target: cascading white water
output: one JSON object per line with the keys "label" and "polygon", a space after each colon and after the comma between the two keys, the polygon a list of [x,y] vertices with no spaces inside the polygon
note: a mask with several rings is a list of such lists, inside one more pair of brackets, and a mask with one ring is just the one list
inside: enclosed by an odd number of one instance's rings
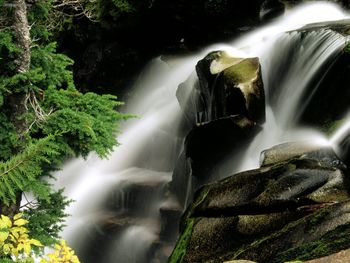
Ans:
{"label": "cascading white water", "polygon": [[259,154],[263,150],[282,142],[298,140],[312,140],[321,143],[327,143],[327,141],[321,134],[316,131],[296,126],[299,117],[303,112],[317,84],[310,86],[310,84],[314,79],[319,71],[326,72],[325,66],[331,65],[343,48],[345,43],[344,38],[340,35],[331,31],[323,30],[315,32],[309,32],[305,35],[298,32],[292,32],[271,40],[270,46],[271,50],[260,55],[262,67],[265,71],[263,77],[266,93],[267,105],[268,103],[266,120],[263,131],[256,137],[243,158],[242,165],[235,171],[240,171],[258,167]]}
{"label": "cascading white water", "polygon": [[[266,114],[266,120],[261,133],[257,135],[243,156],[240,166],[234,168],[233,172],[242,171],[259,167],[259,156],[262,151],[275,145],[286,141],[311,140],[321,144],[330,144],[322,134],[314,130],[296,126],[298,119],[308,103],[317,87],[317,83],[312,85],[313,89],[307,90],[319,71],[326,72],[328,66],[332,64],[344,47],[346,42],[344,37],[330,30],[321,30],[305,33],[296,30],[309,23],[346,19],[350,16],[334,5],[326,3],[315,3],[303,6],[289,12],[272,24],[250,36],[232,43],[236,48],[242,46],[250,56],[259,57],[261,65],[267,103]],[[258,44],[249,45],[245,42],[247,41]]]}
{"label": "cascading white water", "polygon": [[[56,188],[64,187],[66,195],[75,201],[66,212],[71,215],[66,222],[67,226],[61,235],[80,253],[85,253],[90,248],[85,244],[90,241],[93,230],[100,227],[101,222],[107,221],[116,216],[105,208],[106,199],[115,197],[118,204],[114,209],[117,214],[125,212],[129,197],[126,188],[130,186],[141,185],[150,186],[157,185],[149,191],[160,191],[157,187],[168,182],[171,178],[171,172],[181,146],[182,140],[176,134],[180,111],[175,94],[178,85],[181,80],[185,80],[194,67],[198,57],[192,57],[170,61],[166,63],[159,58],[151,62],[139,80],[134,91],[134,99],[128,102],[127,112],[137,114],[139,118],[129,122],[123,127],[123,134],[118,138],[121,145],[116,148],[108,160],[101,160],[92,154],[87,160],[77,159],[67,164],[62,171],[57,173]],[[126,247],[135,254],[131,257],[123,258],[118,262],[140,262],[147,257],[148,250],[159,234],[159,215],[160,199],[145,196],[144,200],[137,200],[144,203],[143,212],[137,211],[131,211],[138,220],[130,219],[123,231],[109,241],[110,253],[105,253],[99,256],[98,262],[115,262],[110,258],[119,258],[126,255],[121,248]],[[82,255],[83,262],[96,262],[96,258]],[[115,244],[115,248],[111,247],[111,244]]]}
{"label": "cascading white water", "polygon": [[[67,212],[72,215],[68,219],[66,228],[63,233],[63,237],[68,240],[75,249],[85,251],[92,227],[98,230],[100,226],[94,222],[109,216],[104,203],[112,191],[117,198],[117,206],[124,206],[131,197],[127,195],[125,186],[135,183],[168,182],[182,143],[182,138],[178,137],[176,131],[180,121],[181,112],[175,95],[178,85],[186,80],[193,72],[196,62],[210,51],[224,49],[235,56],[256,56],[260,58],[267,99],[267,118],[263,130],[255,139],[247,151],[241,166],[234,169],[239,170],[253,168],[258,165],[258,154],[264,149],[284,141],[320,137],[316,132],[299,128],[294,126],[304,93],[320,68],[333,59],[343,46],[344,42],[340,35],[327,31],[303,35],[298,32],[285,33],[299,28],[308,23],[345,19],[349,16],[332,3],[310,3],[288,12],[283,17],[231,43],[212,46],[193,56],[165,62],[158,58],[154,60],[142,74],[135,86],[133,99],[127,102],[126,112],[137,114],[140,118],[129,122],[123,129],[123,133],[119,138],[121,145],[115,149],[109,160],[101,160],[92,155],[86,160],[74,160],[67,164],[61,172],[57,173],[57,188],[66,187],[65,194],[76,201]],[[108,240],[108,248],[111,252],[98,262],[112,262],[135,263],[145,258],[149,248],[157,239],[159,230],[156,226],[159,220],[158,210],[161,200],[152,198],[152,215],[143,213],[136,216],[148,219],[132,223],[117,234]],[[85,257],[83,262],[95,262]],[[123,254],[123,249],[127,248],[127,254]]]}

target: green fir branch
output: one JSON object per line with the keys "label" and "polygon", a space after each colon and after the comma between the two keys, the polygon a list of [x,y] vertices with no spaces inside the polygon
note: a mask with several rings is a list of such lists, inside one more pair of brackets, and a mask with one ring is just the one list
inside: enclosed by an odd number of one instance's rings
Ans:
{"label": "green fir branch", "polygon": [[[46,198],[45,195],[38,185],[38,179],[42,172],[42,167],[44,163],[50,163],[53,157],[59,154],[56,143],[53,143],[54,136],[48,136],[28,145],[24,150],[24,151],[14,156],[9,160],[5,162],[0,162],[0,201],[7,205],[16,201],[16,195],[19,191],[32,190],[34,194],[41,198]],[[36,187],[31,188],[31,184]]]}

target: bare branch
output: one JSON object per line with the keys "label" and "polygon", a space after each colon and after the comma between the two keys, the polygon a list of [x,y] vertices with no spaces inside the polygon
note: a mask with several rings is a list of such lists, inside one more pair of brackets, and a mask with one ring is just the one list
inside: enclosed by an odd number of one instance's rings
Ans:
{"label": "bare branch", "polygon": [[26,131],[27,134],[35,124],[39,124],[46,122],[47,117],[52,114],[53,110],[54,109],[49,109],[51,110],[47,113],[44,111],[37,100],[37,99],[34,92],[32,91],[31,91],[27,93],[25,100],[25,107],[28,112],[29,108],[28,110],[28,103],[33,111],[34,111],[35,117],[34,121],[30,124]]}
{"label": "bare branch", "polygon": [[57,4],[54,4],[53,7],[57,9],[58,8],[65,7],[69,6],[69,7],[78,5],[81,6],[82,6],[81,4],[81,0],[64,0],[62,1],[57,1],[62,3]]}

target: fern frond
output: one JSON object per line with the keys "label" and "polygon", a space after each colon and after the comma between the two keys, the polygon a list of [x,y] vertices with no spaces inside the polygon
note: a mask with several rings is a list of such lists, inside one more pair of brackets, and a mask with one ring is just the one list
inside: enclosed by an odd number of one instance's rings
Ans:
{"label": "fern frond", "polygon": [[[59,153],[57,144],[54,143],[54,136],[48,136],[30,144],[20,153],[14,156],[9,160],[5,162],[0,162],[0,201],[7,205],[11,202],[16,202],[16,193],[30,189],[36,194],[40,197],[45,198],[45,193],[42,191],[35,189],[41,189],[38,186],[38,178],[42,172],[42,167],[44,163],[49,163],[53,156],[57,156]],[[31,185],[36,186],[31,189]]]}

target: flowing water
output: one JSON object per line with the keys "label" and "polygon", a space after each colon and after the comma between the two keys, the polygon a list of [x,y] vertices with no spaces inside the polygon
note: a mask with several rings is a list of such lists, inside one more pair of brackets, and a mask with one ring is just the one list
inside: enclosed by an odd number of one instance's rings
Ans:
{"label": "flowing water", "polygon": [[[193,72],[197,61],[211,51],[223,49],[234,56],[259,57],[261,63],[267,103],[267,117],[262,132],[258,134],[247,150],[242,154],[241,166],[232,168],[232,172],[258,167],[259,154],[262,150],[284,141],[313,138],[323,140],[322,136],[313,130],[297,127],[297,121],[308,102],[305,98],[311,97],[318,85],[315,79],[317,75],[328,70],[344,46],[346,40],[341,35],[328,30],[319,30],[307,33],[294,31],[309,23],[348,19],[347,14],[333,4],[320,2],[306,5],[287,11],[285,15],[268,25],[258,29],[230,43],[214,45],[193,56],[166,60],[159,58],[153,60],[141,75],[133,90],[133,99],[127,102],[126,112],[141,116],[123,127],[123,133],[119,138],[121,145],[117,147],[108,160],[101,160],[92,155],[86,160],[74,160],[67,164],[62,171],[57,174],[57,188],[65,187],[65,193],[76,202],[66,211],[72,215],[68,220],[63,236],[78,252],[82,262],[119,263],[141,263],[152,262],[152,254],[161,242],[160,216],[159,212],[166,183],[171,180],[171,174],[183,143],[182,135],[178,133],[181,125],[182,114],[175,95],[178,85],[192,75],[192,82],[187,82],[188,89],[192,88],[190,83],[196,83],[196,77]],[[160,261],[166,260],[160,257]]]}

